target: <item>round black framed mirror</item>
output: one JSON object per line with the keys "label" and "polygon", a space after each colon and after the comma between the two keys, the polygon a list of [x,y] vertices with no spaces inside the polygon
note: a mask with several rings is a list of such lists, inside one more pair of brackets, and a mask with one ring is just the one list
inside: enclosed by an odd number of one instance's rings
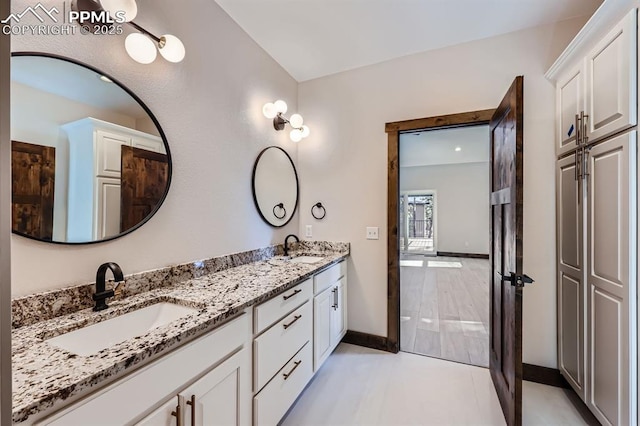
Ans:
{"label": "round black framed mirror", "polygon": [[15,234],[40,241],[64,244],[87,244],[109,241],[132,232],[148,221],[158,210],[168,194],[172,172],[171,154],[166,137],[156,117],[135,93],[111,76],[94,67],[66,57],[38,52],[13,52],[11,61],[12,214],[12,229]]}
{"label": "round black framed mirror", "polygon": [[265,222],[274,227],[282,227],[289,223],[293,217],[298,206],[299,190],[297,171],[291,158],[285,150],[276,146],[271,146],[264,149],[258,156],[254,165],[252,177],[252,186],[254,202],[260,215]]}

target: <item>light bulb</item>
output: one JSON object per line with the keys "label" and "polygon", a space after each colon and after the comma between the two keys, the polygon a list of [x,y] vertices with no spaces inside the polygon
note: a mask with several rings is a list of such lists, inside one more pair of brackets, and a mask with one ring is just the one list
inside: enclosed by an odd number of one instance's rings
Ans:
{"label": "light bulb", "polygon": [[125,48],[130,57],[141,64],[150,64],[156,59],[157,53],[156,47],[153,41],[146,36],[140,33],[132,33],[127,36],[125,40]]}
{"label": "light bulb", "polygon": [[181,62],[185,56],[185,49],[184,45],[178,37],[169,34],[161,36],[159,44],[159,49],[160,53],[167,61],[175,63]]}
{"label": "light bulb", "polygon": [[266,103],[263,107],[262,111],[264,116],[267,118],[272,119],[276,117],[277,113],[274,103],[269,102],[271,103]]}
{"label": "light bulb", "polygon": [[277,100],[274,104],[277,112],[282,114],[286,113],[288,108],[286,102],[282,100]]}
{"label": "light bulb", "polygon": [[302,132],[298,129],[293,129],[290,133],[290,139],[294,142],[299,142],[302,138]]}
{"label": "light bulb", "polygon": [[120,11],[124,13],[124,18],[126,22],[131,22],[137,15],[137,5],[135,0],[100,0],[100,4],[103,10],[107,11],[112,19],[117,20],[118,16],[116,13]]}
{"label": "light bulb", "polygon": [[303,138],[305,138],[310,135],[310,130],[308,126],[304,125],[302,127],[301,134]]}
{"label": "light bulb", "polygon": [[295,128],[299,128],[302,127],[303,123],[303,117],[299,114],[294,114],[290,117],[289,121],[291,126]]}

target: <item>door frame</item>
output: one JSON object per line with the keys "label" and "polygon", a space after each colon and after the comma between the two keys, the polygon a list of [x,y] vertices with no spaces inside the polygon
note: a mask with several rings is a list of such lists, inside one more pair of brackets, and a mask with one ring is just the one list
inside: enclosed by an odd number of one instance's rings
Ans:
{"label": "door frame", "polygon": [[[433,226],[433,248],[432,253],[415,253],[419,254],[437,256],[437,217],[438,219],[437,210],[437,191],[432,189],[428,190],[415,190],[401,191],[400,196],[404,197],[425,195],[433,197],[433,210],[432,214]],[[408,250],[405,254],[409,254]],[[402,248],[401,251],[402,254]]]}
{"label": "door frame", "polygon": [[399,264],[400,252],[398,233],[399,223],[399,147],[400,133],[419,130],[434,130],[481,125],[488,125],[496,109],[487,109],[468,112],[385,123],[385,129],[388,139],[388,167],[387,226],[387,262],[388,266],[387,277],[387,330],[386,347],[387,351],[395,353],[399,352],[400,335],[400,268]]}

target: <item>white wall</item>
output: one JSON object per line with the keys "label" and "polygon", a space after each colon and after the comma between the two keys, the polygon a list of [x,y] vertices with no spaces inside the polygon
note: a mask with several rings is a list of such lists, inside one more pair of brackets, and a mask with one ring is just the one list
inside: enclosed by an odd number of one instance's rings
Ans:
{"label": "white wall", "polygon": [[489,254],[489,184],[489,162],[483,163],[473,163],[407,167],[400,167],[400,185],[401,191],[406,191],[430,189],[437,192],[436,208],[437,238],[437,251],[461,253]]}
{"label": "white wall", "polygon": [[[551,367],[556,367],[555,225],[554,188],[554,87],[542,75],[585,22],[585,17],[573,20],[414,55],[302,83],[299,87],[299,108],[314,133],[299,145],[298,156],[302,186],[300,228],[301,235],[306,224],[314,225],[314,239],[351,241],[352,252],[349,264],[349,329],[386,336],[387,278],[386,228],[387,214],[387,139],[383,125],[388,122],[497,107],[516,75],[525,75],[524,256],[524,271],[536,279],[536,284],[524,290],[524,362]],[[318,200],[327,206],[327,217],[319,223],[310,216],[309,208]],[[380,226],[380,241],[365,240],[365,226]]]}
{"label": "white wall", "polygon": [[[156,34],[170,33],[179,36],[186,46],[187,56],[181,64],[168,63],[160,57],[151,65],[140,65],[129,58],[124,49],[124,36],[16,36],[12,38],[12,50],[50,52],[70,57],[103,70],[133,90],[155,114],[167,135],[173,159],[173,178],[168,197],[159,211],[149,222],[131,234],[111,242],[82,246],[63,246],[37,242],[16,236],[12,238],[13,260],[13,296],[19,296],[37,291],[93,281],[97,266],[106,261],[118,262],[126,274],[148,270],[184,262],[281,243],[286,235],[297,230],[297,219],[282,229],[275,229],[262,222],[254,206],[251,191],[251,172],[255,158],[264,147],[275,144],[284,147],[296,162],[296,145],[288,140],[287,132],[275,132],[270,121],[262,116],[261,110],[263,103],[281,98],[287,101],[292,111],[296,111],[297,83],[253,41],[212,0],[192,0],[184,3],[167,0],[138,0],[139,13],[135,21]],[[11,9],[17,13],[33,3],[26,0],[13,0]]]}
{"label": "white wall", "polygon": [[52,147],[56,147],[53,238],[56,241],[66,241],[67,215],[68,171],[69,147],[67,134],[60,126],[82,118],[91,117],[135,129],[137,122],[135,118],[111,111],[94,107],[12,81],[11,86],[12,97],[11,104],[11,139],[17,141]]}

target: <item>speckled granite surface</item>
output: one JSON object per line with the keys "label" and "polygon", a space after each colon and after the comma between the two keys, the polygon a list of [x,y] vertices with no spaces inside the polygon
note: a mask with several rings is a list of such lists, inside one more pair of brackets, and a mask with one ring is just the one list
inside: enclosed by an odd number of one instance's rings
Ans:
{"label": "speckled granite surface", "polygon": [[[177,284],[186,280],[203,276],[268,258],[283,254],[283,245],[276,245],[268,247],[192,262],[126,276],[126,286],[123,297],[126,297],[156,289]],[[18,328],[72,313],[93,306],[91,295],[95,292],[95,283],[88,283],[17,298],[12,300],[12,328]],[[314,241],[304,241],[297,244],[290,244],[291,248],[307,252],[320,254],[328,252],[338,252],[348,250],[348,243],[341,243]]]}
{"label": "speckled granite surface", "polygon": [[[281,251],[281,246],[263,252],[262,260],[255,260],[233,267],[232,255],[190,264],[197,266],[190,271],[186,268],[179,281],[172,274],[168,285],[155,277],[159,271],[148,272],[146,277],[136,277],[136,283],[141,280],[149,283],[149,290],[131,295],[120,300],[112,301],[108,310],[96,313],[87,308],[13,329],[13,422],[23,422],[30,416],[100,384],[100,382],[129,372],[133,368],[154,355],[173,349],[187,339],[210,330],[248,307],[272,298],[322,269],[343,259],[349,254],[349,245],[345,243],[324,243],[304,242],[299,245],[294,255],[320,255],[324,259],[316,264],[293,263],[275,254]],[[142,336],[117,344],[94,355],[85,357],[75,355],[46,343],[45,339],[143,307],[164,301],[168,301],[196,308],[198,312],[153,330]],[[54,302],[50,292],[32,296],[28,304],[18,306],[36,306]],[[84,296],[66,289],[71,298]],[[131,277],[127,277],[128,288]]]}

